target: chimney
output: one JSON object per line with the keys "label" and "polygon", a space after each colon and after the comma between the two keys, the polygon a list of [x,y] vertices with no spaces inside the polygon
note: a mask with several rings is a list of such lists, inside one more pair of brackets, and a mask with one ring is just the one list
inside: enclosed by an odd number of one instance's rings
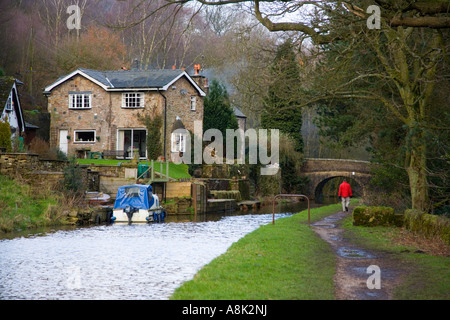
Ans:
{"label": "chimney", "polygon": [[199,72],[201,68],[201,65],[199,64],[195,64],[194,67],[196,77],[198,74],[199,76]]}
{"label": "chimney", "polygon": [[194,66],[195,74],[191,76],[192,78],[203,91],[204,91],[207,95],[209,90],[208,83],[208,79],[204,76],[199,74],[199,72],[201,69],[201,65],[199,64],[195,64]]}
{"label": "chimney", "polygon": [[173,65],[172,68],[172,70],[176,70],[176,65]]}

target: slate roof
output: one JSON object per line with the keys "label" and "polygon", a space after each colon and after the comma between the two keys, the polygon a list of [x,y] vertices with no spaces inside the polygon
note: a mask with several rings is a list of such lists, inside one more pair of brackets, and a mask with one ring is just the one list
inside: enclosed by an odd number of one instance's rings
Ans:
{"label": "slate roof", "polygon": [[165,69],[159,70],[148,70],[144,71],[138,70],[114,71],[101,71],[86,69],[79,69],[107,86],[111,85],[115,88],[159,88],[163,87],[169,83],[175,78],[181,75],[184,72],[180,70],[169,70]]}
{"label": "slate roof", "polygon": [[16,80],[12,77],[2,76],[4,77],[0,77],[0,116],[2,111],[10,94],[13,86]]}
{"label": "slate roof", "polygon": [[242,112],[239,108],[235,107],[233,107],[235,116],[239,118],[246,118],[248,117],[244,114]]}
{"label": "slate roof", "polygon": [[108,71],[103,71],[81,68],[80,68],[70,74],[59,78],[56,82],[49,86],[45,90],[46,93],[50,92],[56,86],[77,74],[81,74],[89,77],[94,80],[106,90],[133,89],[161,89],[166,90],[171,84],[182,76],[186,76],[201,94],[204,95],[204,93],[188,75],[185,71],[177,69],[143,70],[130,70]]}

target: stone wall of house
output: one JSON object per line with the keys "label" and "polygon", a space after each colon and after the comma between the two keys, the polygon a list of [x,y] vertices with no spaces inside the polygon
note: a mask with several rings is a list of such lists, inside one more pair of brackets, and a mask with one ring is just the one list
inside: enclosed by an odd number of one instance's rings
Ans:
{"label": "stone wall of house", "polygon": [[[171,158],[171,137],[172,127],[178,116],[186,128],[186,129],[194,133],[194,121],[201,121],[201,125],[199,129],[199,132],[203,133],[203,97],[201,97],[197,91],[186,78],[181,78],[175,82],[173,86],[163,93],[167,98],[167,123],[166,146],[166,157],[169,161]],[[191,110],[191,96],[195,96],[196,102],[195,112]]]}
{"label": "stone wall of house", "polygon": [[[144,98],[144,108],[127,109],[122,107],[122,92],[108,92],[99,86],[84,77],[77,75],[53,89],[48,98],[48,110],[51,115],[50,136],[50,147],[59,147],[59,130],[67,130],[70,138],[68,142],[68,154],[72,155],[88,151],[99,152],[106,150],[116,150],[118,129],[125,128],[141,129],[145,130],[145,126],[138,120],[138,114],[153,116],[164,113],[164,97],[156,91],[146,91]],[[194,120],[203,120],[203,99],[185,77],[176,81],[171,88],[162,92],[167,98],[166,157],[170,160],[171,140],[171,128],[177,116],[182,120],[188,130],[194,131]],[[71,91],[92,91],[91,109],[83,110],[69,109],[69,95]],[[95,130],[95,140],[91,142],[75,142],[75,130]],[[191,96],[196,96],[196,110],[191,112]]]}

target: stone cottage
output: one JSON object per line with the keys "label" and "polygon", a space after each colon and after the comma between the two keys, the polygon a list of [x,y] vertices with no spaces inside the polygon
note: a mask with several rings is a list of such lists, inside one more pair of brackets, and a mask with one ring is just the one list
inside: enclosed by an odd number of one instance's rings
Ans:
{"label": "stone cottage", "polygon": [[137,152],[142,160],[147,158],[147,139],[153,139],[147,135],[147,129],[138,116],[162,117],[161,144],[165,159],[171,159],[172,155],[184,151],[186,139],[179,133],[172,134],[171,130],[175,123],[180,121],[187,130],[194,132],[194,121],[203,121],[203,102],[206,79],[197,72],[192,77],[182,69],[101,71],[80,68],[64,76],[45,88],[44,94],[48,97],[48,110],[51,115],[50,138],[50,147],[58,147],[69,156],[87,157],[91,151],[113,155],[119,159],[133,158]]}

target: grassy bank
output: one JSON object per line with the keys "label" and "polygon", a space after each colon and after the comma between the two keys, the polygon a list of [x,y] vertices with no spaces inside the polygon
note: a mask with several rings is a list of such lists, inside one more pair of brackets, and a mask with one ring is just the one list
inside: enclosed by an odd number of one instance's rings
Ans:
{"label": "grassy bank", "polygon": [[448,256],[448,252],[449,248],[444,248],[445,244],[441,243],[436,243],[432,240],[426,239],[421,239],[402,228],[388,227],[365,227],[352,225],[352,217],[348,217],[344,222],[345,236],[352,239],[352,241],[370,249],[388,253],[392,257],[397,260],[398,265],[402,266],[405,271],[401,277],[401,284],[395,289],[393,299],[410,300],[446,300],[450,299],[450,260]]}
{"label": "grassy bank", "polygon": [[[227,252],[214,260],[197,273],[194,279],[185,283],[173,293],[172,299],[240,299],[244,300],[263,299],[288,300],[293,299],[335,299],[333,277],[335,273],[335,257],[328,244],[320,239],[312,229],[307,226],[307,212],[304,211],[293,216],[277,220],[275,225],[266,225],[247,235],[231,246]],[[340,205],[333,205],[325,207],[311,209],[311,221],[316,221],[339,210]]]}
{"label": "grassy bank", "polygon": [[44,185],[31,186],[8,178],[4,176],[0,175],[0,232],[8,232],[20,229],[32,228],[57,224],[61,224],[65,220],[65,216],[60,215],[60,211],[62,201],[61,196],[55,194]]}
{"label": "grassy bank", "polygon": [[[226,253],[220,256],[204,267],[196,274],[193,280],[186,282],[174,292],[171,299],[178,300],[188,299],[211,300],[257,300],[271,299],[276,300],[303,299],[335,299],[334,291],[335,257],[328,244],[322,240],[307,225],[307,215],[305,210],[296,215],[276,221],[275,225],[264,225],[233,244]],[[429,240],[421,243],[408,240],[410,236],[403,228],[389,227],[365,227],[352,225],[352,217],[350,216],[343,221],[346,237],[356,244],[367,249],[385,253],[396,262],[402,271],[399,284],[394,290],[393,299],[410,300],[450,300],[450,258],[441,247],[440,253],[428,252],[426,246],[437,246]],[[317,221],[342,209],[340,204],[311,209],[311,222]]]}

